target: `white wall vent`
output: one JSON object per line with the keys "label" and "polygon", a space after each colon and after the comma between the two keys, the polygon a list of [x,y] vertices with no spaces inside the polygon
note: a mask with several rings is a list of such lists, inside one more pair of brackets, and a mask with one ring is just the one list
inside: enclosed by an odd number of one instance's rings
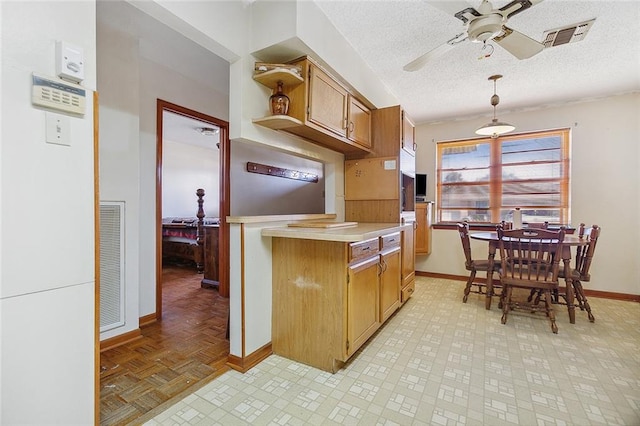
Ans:
{"label": "white wall vent", "polygon": [[124,274],[124,202],[111,202],[101,201],[100,206],[100,307],[100,333],[123,325],[125,321]]}
{"label": "white wall vent", "polygon": [[589,30],[595,21],[595,18],[588,21],[570,25],[563,27],[545,31],[543,35],[542,43],[545,48],[553,47],[565,44],[577,42],[583,40],[586,36]]}

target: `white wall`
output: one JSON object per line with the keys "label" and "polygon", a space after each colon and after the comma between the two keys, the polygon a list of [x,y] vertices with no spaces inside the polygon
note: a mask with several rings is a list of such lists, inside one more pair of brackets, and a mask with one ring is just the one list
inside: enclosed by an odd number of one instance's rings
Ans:
{"label": "white wall", "polygon": [[[2,97],[1,122],[0,241],[0,345],[2,356],[0,360],[0,424],[92,424],[94,419],[94,329],[94,239],[93,92],[96,82],[95,4],[91,2],[4,2],[0,3],[1,45],[1,89]],[[62,40],[84,48],[86,112],[83,117],[68,117],[70,147],[45,143],[45,111],[31,104],[31,72],[55,76],[55,40]]]}
{"label": "white wall", "polygon": [[[138,328],[139,310],[138,271],[139,256],[138,221],[140,206],[140,190],[138,166],[140,149],[138,140],[140,121],[137,112],[139,108],[139,88],[137,82],[139,70],[138,42],[126,33],[114,31],[104,25],[104,19],[97,19],[97,69],[100,110],[99,143],[99,159],[100,165],[99,188],[101,201],[124,201],[125,217],[125,267],[124,271],[125,291],[125,325],[100,334],[101,339],[112,337]],[[97,15],[103,13],[98,6]]]}
{"label": "white wall", "polygon": [[[579,103],[511,113],[499,112],[499,119],[515,124],[518,132],[523,132],[557,128],[571,128],[571,224],[576,226],[583,222],[590,226],[596,224],[603,227],[592,266],[591,281],[583,284],[586,289],[640,295],[640,227],[636,226],[640,209],[640,94],[636,93]],[[429,199],[435,199],[436,141],[471,138],[473,131],[487,119],[477,119],[418,126],[416,131],[418,147],[417,156],[417,171],[429,174]],[[457,232],[450,230],[433,230],[432,255],[417,257],[416,270],[466,276],[463,256]],[[486,257],[486,245],[472,241],[473,257]]]}
{"label": "white wall", "polygon": [[[324,193],[325,183],[322,163],[285,154],[257,144],[249,144],[238,141],[233,141],[231,148],[230,183],[230,205],[231,216],[246,216],[290,214],[323,214],[325,210]],[[271,166],[313,174],[319,177],[317,182],[312,182],[247,172],[247,162],[254,162]]]}
{"label": "white wall", "polygon": [[163,139],[162,196],[162,217],[195,217],[198,209],[196,190],[202,188],[205,192],[203,207],[206,217],[219,217],[219,204],[220,200],[219,191],[219,152],[215,145],[214,138],[210,142],[214,145],[210,148]]}
{"label": "white wall", "polygon": [[[98,2],[98,89],[100,93],[100,199],[125,201],[125,256],[125,325],[100,334],[102,340],[139,328],[139,318],[156,312],[155,299],[156,276],[155,272],[156,152],[156,110],[157,98],[224,120],[228,120],[229,66],[227,62],[203,49],[196,53],[192,47],[193,43],[124,2]],[[197,210],[195,187],[192,198],[192,216]],[[122,10],[132,19],[124,22],[117,18]],[[205,196],[207,206],[220,204]],[[139,22],[139,26],[130,27],[132,22]],[[150,39],[152,34],[159,39]]]}

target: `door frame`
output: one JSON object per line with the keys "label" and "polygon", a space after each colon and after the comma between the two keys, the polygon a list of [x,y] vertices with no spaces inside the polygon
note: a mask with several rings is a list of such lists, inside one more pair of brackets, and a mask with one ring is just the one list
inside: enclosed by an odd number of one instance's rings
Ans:
{"label": "door frame", "polygon": [[219,268],[219,295],[229,298],[229,227],[226,219],[230,214],[230,187],[229,183],[230,163],[229,122],[220,119],[161,99],[157,99],[156,142],[156,306],[155,319],[160,322],[162,315],[162,164],[163,142],[163,113],[167,111],[214,125],[220,128],[219,167],[219,191],[220,195],[219,214],[220,221],[219,234],[219,250],[218,254]]}

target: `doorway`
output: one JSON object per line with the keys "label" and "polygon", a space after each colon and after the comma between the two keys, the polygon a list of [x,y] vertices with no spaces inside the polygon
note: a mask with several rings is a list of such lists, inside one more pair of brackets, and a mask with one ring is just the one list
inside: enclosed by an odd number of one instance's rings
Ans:
{"label": "doorway", "polygon": [[[163,100],[157,99],[157,124],[156,185],[156,240],[157,244],[156,251],[156,311],[155,320],[160,321],[162,317],[162,260],[163,214],[162,210],[163,196],[162,186],[163,166],[163,155],[166,113],[172,113],[202,123],[201,132],[210,129],[219,129],[219,178],[218,187],[219,201],[218,206],[219,226],[218,245],[216,257],[218,261],[218,291],[221,297],[229,298],[229,283],[228,272],[229,268],[228,245],[228,226],[226,219],[230,212],[229,193],[230,146],[228,134],[228,122]],[[194,195],[194,207],[195,205],[195,192]]]}

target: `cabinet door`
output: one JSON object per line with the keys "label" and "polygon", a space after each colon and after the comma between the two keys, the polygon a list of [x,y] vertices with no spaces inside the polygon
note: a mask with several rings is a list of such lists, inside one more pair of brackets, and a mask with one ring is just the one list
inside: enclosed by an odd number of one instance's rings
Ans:
{"label": "cabinet door", "polygon": [[372,335],[380,325],[379,308],[379,274],[380,270],[379,255],[373,257],[349,266],[348,271],[347,298],[347,334],[346,357],[351,356]]}
{"label": "cabinet door", "polygon": [[417,226],[416,226],[415,222],[411,222],[403,227],[402,238],[402,271],[403,289],[415,276],[415,235]]}
{"label": "cabinet door", "polygon": [[431,203],[416,203],[415,207],[416,223],[417,224],[415,245],[416,249],[416,254],[429,254],[431,250],[431,216]]}
{"label": "cabinet door", "polygon": [[358,100],[352,96],[349,96],[347,135],[348,139],[358,144],[367,148],[371,148],[372,144],[371,135],[371,111],[363,104]]}
{"label": "cabinet door", "polygon": [[415,126],[411,119],[407,115],[405,111],[402,111],[402,148],[410,154],[415,156]]}
{"label": "cabinet door", "polygon": [[380,261],[382,268],[382,272],[380,278],[380,310],[381,322],[383,322],[393,314],[397,310],[400,305],[401,277],[401,250],[399,245],[393,249],[382,253],[380,256]]}
{"label": "cabinet door", "polygon": [[354,160],[348,160],[344,162],[345,173],[345,200],[399,200],[400,191],[398,161],[398,157],[379,157]]}
{"label": "cabinet door", "polygon": [[308,121],[336,134],[346,138],[347,116],[347,104],[348,94],[345,88],[321,70],[314,66],[310,66],[309,106],[308,117]]}

